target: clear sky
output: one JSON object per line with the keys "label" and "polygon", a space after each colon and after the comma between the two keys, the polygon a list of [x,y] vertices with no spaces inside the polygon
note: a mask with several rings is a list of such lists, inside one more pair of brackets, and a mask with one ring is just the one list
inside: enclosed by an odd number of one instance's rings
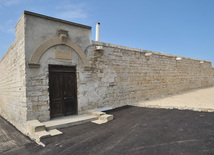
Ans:
{"label": "clear sky", "polygon": [[160,52],[182,56],[212,61],[214,66],[214,0],[0,0],[0,56],[1,58],[15,38],[15,26],[19,18],[24,10],[30,11],[82,24],[92,26],[92,40],[95,40],[95,28],[96,22],[101,22],[101,34],[100,39],[101,41],[131,47]]}

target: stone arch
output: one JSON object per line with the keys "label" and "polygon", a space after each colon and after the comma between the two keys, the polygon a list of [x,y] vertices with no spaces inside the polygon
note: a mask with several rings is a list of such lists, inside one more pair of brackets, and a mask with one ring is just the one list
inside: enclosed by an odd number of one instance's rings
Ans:
{"label": "stone arch", "polygon": [[85,70],[91,69],[90,68],[89,63],[84,53],[81,48],[70,40],[66,39],[66,40],[61,39],[63,38],[58,37],[54,37],[44,42],[37,48],[33,54],[29,63],[28,64],[29,67],[34,68],[38,68],[40,66],[39,61],[43,54],[50,48],[56,45],[65,45],[73,49],[79,56],[80,57],[83,64]]}

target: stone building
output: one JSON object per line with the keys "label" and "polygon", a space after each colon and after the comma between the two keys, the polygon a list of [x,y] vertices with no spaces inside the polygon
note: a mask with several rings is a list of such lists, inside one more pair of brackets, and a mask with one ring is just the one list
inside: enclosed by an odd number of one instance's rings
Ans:
{"label": "stone building", "polygon": [[88,110],[96,108],[117,107],[129,104],[133,104],[141,101],[185,91],[196,88],[208,87],[214,85],[214,70],[210,62],[206,61],[166,54],[145,50],[137,49],[91,40],[91,27],[62,20],[26,11],[24,11],[17,24],[15,33],[16,38],[0,61],[0,115],[2,116],[24,133],[26,133],[26,121],[32,120],[47,121],[53,118],[77,114],[81,114]]}

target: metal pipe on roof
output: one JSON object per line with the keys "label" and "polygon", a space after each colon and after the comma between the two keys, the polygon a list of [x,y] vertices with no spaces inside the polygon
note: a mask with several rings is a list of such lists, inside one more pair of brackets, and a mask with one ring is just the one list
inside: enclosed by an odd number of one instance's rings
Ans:
{"label": "metal pipe on roof", "polygon": [[99,21],[96,25],[96,39],[94,40],[99,41],[100,41],[100,24]]}

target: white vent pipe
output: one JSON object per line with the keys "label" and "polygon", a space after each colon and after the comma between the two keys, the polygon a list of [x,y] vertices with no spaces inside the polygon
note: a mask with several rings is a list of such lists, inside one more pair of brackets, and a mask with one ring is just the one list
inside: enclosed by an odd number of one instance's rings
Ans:
{"label": "white vent pipe", "polygon": [[100,23],[97,23],[96,26],[96,41],[100,41]]}

